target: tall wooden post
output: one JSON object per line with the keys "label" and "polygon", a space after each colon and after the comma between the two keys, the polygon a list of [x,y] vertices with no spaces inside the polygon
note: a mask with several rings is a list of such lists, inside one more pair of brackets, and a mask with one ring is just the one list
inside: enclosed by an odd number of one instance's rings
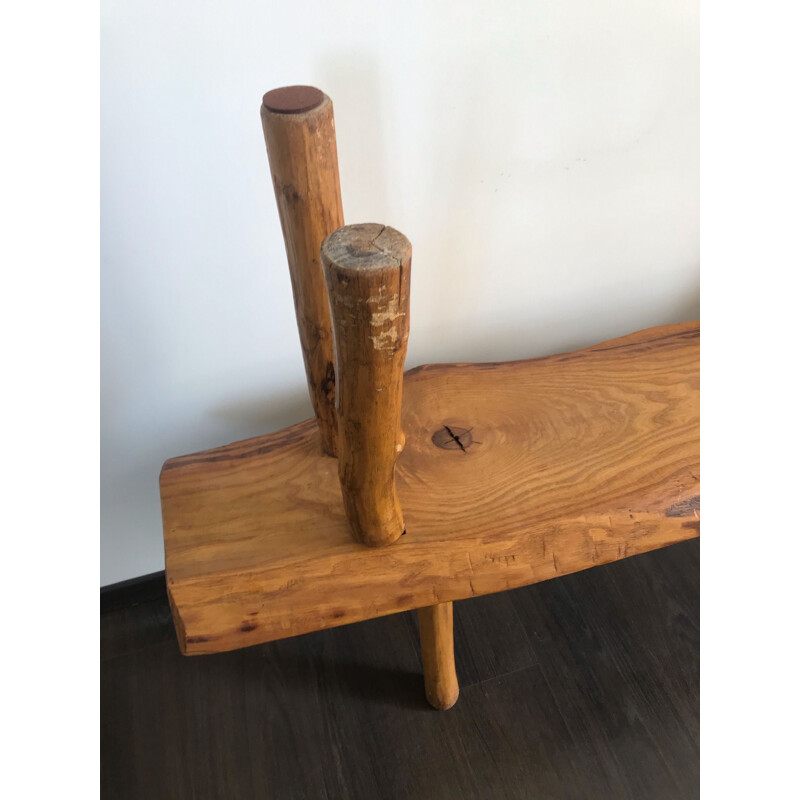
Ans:
{"label": "tall wooden post", "polygon": [[321,436],[323,452],[336,456],[335,375],[331,326],[325,282],[319,259],[320,245],[326,236],[343,225],[343,218],[332,102],[324,93],[314,87],[292,86],[273,90],[264,95],[261,110],[262,124],[290,271],[296,315],[310,394]]}
{"label": "tall wooden post", "polygon": [[404,438],[400,427],[403,375],[409,327],[409,303],[411,244],[401,233],[387,226],[375,224],[345,226],[327,237],[322,244],[321,254],[326,274],[335,339],[337,387],[339,475],[347,518],[354,538],[361,543],[372,546],[386,545],[400,537],[405,529],[395,486],[395,461],[404,444]]}

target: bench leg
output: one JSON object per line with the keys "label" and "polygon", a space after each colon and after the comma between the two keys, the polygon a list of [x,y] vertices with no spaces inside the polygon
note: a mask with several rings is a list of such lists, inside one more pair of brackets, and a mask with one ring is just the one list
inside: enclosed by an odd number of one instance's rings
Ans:
{"label": "bench leg", "polygon": [[440,604],[419,608],[418,615],[426,696],[430,704],[437,709],[446,710],[454,705],[459,695],[458,681],[455,668],[453,634],[453,602],[446,602]]}

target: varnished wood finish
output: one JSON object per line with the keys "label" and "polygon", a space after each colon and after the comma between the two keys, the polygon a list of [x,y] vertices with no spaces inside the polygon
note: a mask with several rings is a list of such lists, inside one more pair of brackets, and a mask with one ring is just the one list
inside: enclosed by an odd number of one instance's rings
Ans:
{"label": "varnished wood finish", "polygon": [[114,597],[113,612],[101,614],[101,796],[107,800],[605,800],[693,800],[699,796],[699,540],[695,540],[531,586],[456,603],[454,629],[461,698],[448,713],[433,712],[424,699],[417,613],[404,613],[216,655],[186,660],[178,651],[161,577],[161,598],[124,609]]}
{"label": "varnished wood finish", "polygon": [[[217,652],[410,609],[489,593],[550,579],[699,535],[699,425],[699,324],[684,323],[647,330],[568,354],[528,361],[496,364],[422,366],[405,374],[402,424],[407,443],[397,462],[397,485],[408,533],[388,548],[366,548],[352,541],[345,518],[335,461],[320,456],[314,421],[303,422],[283,431],[165,462],[161,477],[167,580],[181,647],[188,654]],[[465,450],[436,447],[431,439],[443,426],[471,430],[472,443]]]}
{"label": "varnished wood finish", "polygon": [[458,699],[459,691],[454,654],[453,623],[453,602],[446,602],[418,609],[418,616],[426,698],[433,707],[442,710],[450,709]]}
{"label": "varnished wood finish", "polygon": [[320,246],[325,236],[343,225],[343,218],[332,101],[317,88],[300,86],[277,89],[265,94],[261,109],[261,119],[290,271],[295,308],[310,394],[318,423],[323,452],[329,455],[336,455],[335,377],[332,334],[326,289],[319,257]]}
{"label": "varnished wood finish", "polygon": [[403,517],[395,486],[395,463],[404,441],[401,426],[403,375],[409,328],[409,302],[411,245],[401,233],[385,225],[363,224],[344,227],[327,237],[322,244],[321,254],[327,282],[334,334],[337,379],[336,404],[338,415],[338,469],[345,511],[354,540],[369,546],[382,546],[395,542],[404,532]]}
{"label": "varnished wood finish", "polygon": [[325,99],[324,93],[316,87],[301,85],[294,85],[273,89],[263,95],[262,104],[266,111],[287,114],[297,114],[309,111],[318,107],[324,103]]}

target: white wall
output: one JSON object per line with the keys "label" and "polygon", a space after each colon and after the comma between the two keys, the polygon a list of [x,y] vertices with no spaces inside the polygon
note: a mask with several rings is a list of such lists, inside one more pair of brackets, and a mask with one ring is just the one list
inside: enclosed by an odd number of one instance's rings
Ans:
{"label": "white wall", "polygon": [[698,317],[698,0],[546,0],[473,2],[300,2],[104,0],[102,16],[102,306],[102,433],[101,586],[164,568],[157,478],[164,459],[278,429],[311,415],[293,312],[290,285],[259,119],[260,97],[269,88],[296,83],[316,84],[334,99],[345,220],[386,222],[405,233],[413,243],[412,318],[407,367],[430,361],[512,359],[564,351],[642,328]]}

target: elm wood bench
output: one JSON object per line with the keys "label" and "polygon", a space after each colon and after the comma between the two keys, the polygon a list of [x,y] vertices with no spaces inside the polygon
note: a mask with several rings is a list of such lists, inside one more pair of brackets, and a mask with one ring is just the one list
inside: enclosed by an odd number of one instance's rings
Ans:
{"label": "elm wood bench", "polygon": [[567,354],[508,363],[424,365],[405,373],[411,246],[401,233],[382,225],[343,226],[331,101],[313,87],[288,87],[265,94],[262,119],[291,274],[299,330],[315,417],[278,432],[166,461],[160,476],[168,591],[180,648],[187,655],[221,652],[412,609],[418,609],[426,695],[434,708],[451,708],[458,696],[452,629],[453,601],[528,585],[699,536],[699,323],[691,322],[653,328]]}

